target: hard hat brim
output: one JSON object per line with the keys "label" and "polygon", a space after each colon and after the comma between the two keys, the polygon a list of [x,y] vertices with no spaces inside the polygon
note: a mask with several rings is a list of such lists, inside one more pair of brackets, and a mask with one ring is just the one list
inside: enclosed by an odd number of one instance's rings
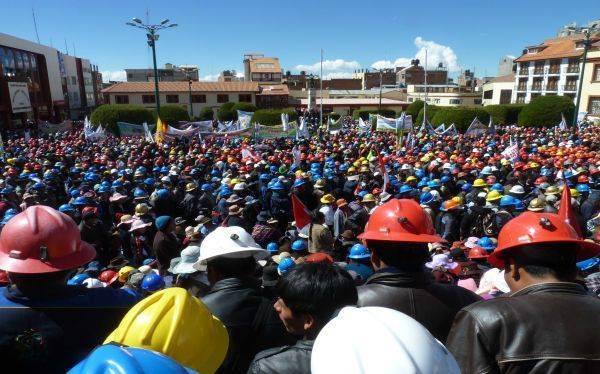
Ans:
{"label": "hard hat brim", "polygon": [[358,238],[364,241],[372,240],[375,241],[406,242],[411,243],[446,243],[447,241],[441,237],[437,235],[424,234],[396,233],[374,232],[366,232],[358,236]]}
{"label": "hard hat brim", "polygon": [[[524,246],[541,246],[541,244],[557,243],[572,244],[576,244],[577,248],[576,251],[577,261],[581,261],[596,256],[600,253],[600,245],[593,242],[575,239],[560,239],[558,240],[541,240],[534,243],[524,243],[517,245],[502,248],[498,248],[488,257],[488,261],[491,265],[500,269],[504,268],[504,260],[506,257],[510,257],[510,252]],[[539,251],[543,251],[542,247]]]}
{"label": "hard hat brim", "polygon": [[96,257],[96,251],[93,246],[86,242],[82,241],[77,251],[59,258],[51,258],[45,262],[38,259],[32,258],[21,260],[10,257],[8,253],[0,252],[0,269],[13,273],[32,274],[38,274],[55,272],[74,269],[92,260]]}

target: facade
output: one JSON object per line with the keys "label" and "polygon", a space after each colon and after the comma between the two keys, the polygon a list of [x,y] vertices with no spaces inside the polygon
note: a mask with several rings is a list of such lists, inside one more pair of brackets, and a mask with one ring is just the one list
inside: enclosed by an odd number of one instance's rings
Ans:
{"label": "facade", "polygon": [[[257,105],[257,96],[260,91],[257,82],[192,82],[191,106],[196,116],[202,108],[209,107],[215,110],[227,102],[247,102]],[[119,82],[103,90],[105,104],[132,104],[141,105],[150,109],[155,108],[154,84],[150,82]],[[159,82],[159,95],[161,105],[170,104],[180,105],[189,111],[190,99],[188,82]]]}
{"label": "facade", "polygon": [[[186,68],[192,68],[187,74],[181,69],[183,66],[179,67],[168,62],[163,68],[157,68],[158,78],[159,82],[187,82],[190,78],[194,81],[199,81],[199,71],[197,66],[189,65],[185,65]],[[125,69],[127,82],[154,82],[154,72],[153,68],[143,68],[141,69]]]}
{"label": "facade", "polygon": [[[575,100],[579,83],[579,76],[582,65],[581,61],[584,49],[584,38],[582,34],[574,34],[569,36],[547,40],[541,44],[530,46],[525,48],[522,55],[516,59],[517,67],[513,93],[511,103],[528,103],[534,98],[541,95],[553,95],[568,96]],[[596,43],[600,38],[600,34],[595,34],[591,37],[592,43]],[[592,50],[598,48],[593,46]]]}
{"label": "facade", "polygon": [[510,104],[514,85],[514,72],[508,75],[495,77],[483,84],[483,106],[487,105]]}
{"label": "facade", "polygon": [[[308,75],[303,71],[298,74],[291,74],[288,70],[283,78],[283,83],[287,85],[290,90],[304,90],[308,88],[308,83],[312,76],[316,89],[320,89],[320,80],[318,76],[314,76]],[[323,90],[362,90],[362,79],[354,78],[332,78],[332,79],[323,79]]]}
{"label": "facade", "polygon": [[427,101],[428,104],[439,106],[477,106],[481,105],[483,101],[480,93],[468,92],[463,91],[460,87],[454,84],[447,84],[445,85],[427,85],[427,100],[425,93],[425,85],[409,85],[407,88],[407,101],[411,103],[417,100]]}
{"label": "facade", "polygon": [[284,84],[279,84],[275,85],[263,85],[259,86],[259,92],[256,96],[256,106],[259,108],[286,108],[289,104],[289,91],[288,87]]}
{"label": "facade", "polygon": [[498,77],[505,76],[513,74],[514,71],[513,66],[514,68],[514,63],[515,57],[513,56],[506,55],[501,58],[499,62],[497,75]]}
{"label": "facade", "polygon": [[[378,98],[354,98],[350,99],[340,98],[324,98],[322,103],[323,105],[323,113],[327,113],[334,112],[343,115],[351,115],[355,110],[364,109],[378,109],[380,105],[380,102]],[[382,98],[381,101],[381,109],[390,109],[398,112],[404,110],[409,104],[408,102],[397,100]],[[309,99],[300,99],[300,107],[304,109],[309,107]],[[321,98],[316,98],[316,108],[319,108],[321,104]]]}
{"label": "facade", "polygon": [[582,83],[581,99],[580,104],[580,111],[588,111],[588,117],[592,117],[595,119],[600,119],[600,42],[596,42],[588,53]]}
{"label": "facade", "polygon": [[[396,72],[396,83],[402,87],[406,87],[409,85],[420,85],[425,83],[425,69],[419,65],[419,59],[413,59],[410,66],[401,68]],[[441,64],[436,69],[427,71],[427,83],[430,84],[442,85],[448,83],[448,71]]]}
{"label": "facade", "polygon": [[68,118],[75,119],[90,112],[99,103],[98,99],[100,86],[97,79],[102,77],[98,72],[98,68],[87,60],[63,54],[53,48],[8,35],[0,33],[0,129],[5,135],[7,130],[17,130],[23,128],[27,121],[48,120],[55,122]]}
{"label": "facade", "polygon": [[225,70],[220,73],[218,80],[220,82],[237,82],[244,81],[244,77],[242,76],[238,76],[238,73],[234,70]]}
{"label": "facade", "polygon": [[250,82],[256,82],[261,85],[272,85],[281,84],[283,75],[281,67],[278,58],[266,57],[261,54],[246,54],[244,57],[244,80]]}

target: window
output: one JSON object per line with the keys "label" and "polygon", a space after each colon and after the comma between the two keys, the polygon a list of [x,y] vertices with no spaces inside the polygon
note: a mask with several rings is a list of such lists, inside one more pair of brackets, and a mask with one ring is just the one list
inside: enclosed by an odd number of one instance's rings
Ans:
{"label": "window", "polygon": [[482,104],[482,100],[483,99],[478,98],[474,99],[474,104],[476,105],[480,105]]}
{"label": "window", "polygon": [[462,100],[460,99],[450,99],[449,102],[451,105],[457,105],[461,104]]}
{"label": "window", "polygon": [[525,93],[518,93],[516,99],[516,103],[525,103]]}
{"label": "window", "polygon": [[592,78],[592,82],[600,82],[600,64],[595,64],[594,66]]}
{"label": "window", "polygon": [[500,95],[500,104],[510,104],[512,94],[512,90],[508,89],[509,90],[503,89],[505,90],[501,90]]}
{"label": "window", "polygon": [[263,69],[273,69],[275,67],[274,63],[256,63],[256,68]]}
{"label": "window", "polygon": [[206,95],[202,94],[197,94],[199,95],[192,95],[192,103],[206,103]]}
{"label": "window", "polygon": [[412,98],[408,98],[409,103],[410,102],[413,102],[413,98],[411,97]]}
{"label": "window", "polygon": [[71,76],[71,83],[72,85],[76,85],[77,83],[77,78],[75,76]]}
{"label": "window", "polygon": [[252,101],[251,94],[239,94],[238,102],[246,102],[250,103]]}
{"label": "window", "polygon": [[155,95],[142,95],[142,100],[143,104],[153,104],[156,102],[155,97]]}
{"label": "window", "polygon": [[12,49],[6,49],[4,55],[4,57],[2,63],[3,63],[4,75],[8,77],[11,77],[15,75],[15,66],[14,55]]}
{"label": "window", "polygon": [[129,104],[129,99],[128,95],[115,95],[115,98],[116,104]]}
{"label": "window", "polygon": [[179,103],[179,95],[166,95],[166,102],[169,103]]}
{"label": "window", "polygon": [[493,95],[493,90],[486,90],[488,91],[484,91],[483,98],[486,99],[492,99]]}
{"label": "window", "polygon": [[217,97],[217,103],[225,103],[229,102],[229,95],[227,94],[218,94]]}
{"label": "window", "polygon": [[591,97],[589,98],[588,111],[589,114],[596,116],[600,115],[600,97],[595,96],[597,97]]}

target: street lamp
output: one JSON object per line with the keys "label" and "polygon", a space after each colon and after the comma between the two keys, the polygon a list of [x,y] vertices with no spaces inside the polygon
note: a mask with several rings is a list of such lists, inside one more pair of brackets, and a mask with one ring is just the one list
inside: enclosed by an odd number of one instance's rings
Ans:
{"label": "street lamp", "polygon": [[[192,82],[193,84],[192,74],[198,71],[198,68],[194,66],[181,66],[176,70],[178,70],[185,74],[186,77],[188,81],[189,89],[189,104],[190,108],[189,110],[190,114],[190,118],[193,118],[192,92]],[[167,21],[169,20],[164,20]]]}
{"label": "street lamp", "polygon": [[578,115],[582,89],[584,72],[585,68],[588,49],[590,45],[590,29],[582,29],[585,36],[584,45],[584,50],[582,60],[582,67],[580,71],[578,86],[577,97],[575,106],[575,110],[572,124],[576,126]]}
{"label": "street lamp", "polygon": [[154,78],[155,92],[155,97],[157,116],[159,116],[160,110],[159,88],[158,81],[158,74],[156,60],[155,44],[159,37],[157,31],[167,28],[174,27],[178,25],[174,23],[169,24],[170,21],[168,19],[164,19],[160,24],[156,25],[145,24],[138,18],[132,18],[132,22],[127,22],[126,25],[142,29],[146,31],[147,41],[148,45],[152,47],[153,61]]}

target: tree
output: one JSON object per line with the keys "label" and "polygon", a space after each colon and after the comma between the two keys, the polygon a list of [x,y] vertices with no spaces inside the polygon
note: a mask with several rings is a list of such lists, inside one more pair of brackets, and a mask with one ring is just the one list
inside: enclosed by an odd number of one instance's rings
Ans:
{"label": "tree", "polygon": [[406,113],[407,115],[411,115],[413,119],[413,123],[415,120],[418,116],[419,112],[423,107],[425,103],[421,100],[415,100],[414,102],[409,105],[406,109]]}
{"label": "tree", "polygon": [[[441,107],[440,107],[433,105],[427,105],[427,117],[430,124],[432,120],[436,113]],[[424,107],[422,107],[418,114],[415,121],[414,116],[413,119],[413,123],[416,125],[420,125],[423,123],[423,119],[424,113],[425,112]]]}
{"label": "tree", "polygon": [[489,115],[483,108],[477,107],[444,107],[438,109],[435,115],[431,120],[432,125],[437,126],[441,125],[443,123],[447,126],[454,124],[459,131],[464,132],[469,126],[472,123],[473,119],[477,117],[482,123],[487,124],[489,120]]}
{"label": "tree", "polygon": [[[190,120],[189,116],[188,111],[183,108],[182,106],[178,105],[170,104],[172,105],[162,105],[160,108],[160,117],[163,122],[167,124],[172,126],[177,125],[178,122],[183,121],[188,121]],[[156,112],[154,109],[152,112],[156,122]]]}
{"label": "tree", "polygon": [[484,109],[493,119],[494,123],[502,125],[509,125],[517,123],[519,114],[525,105],[519,104],[501,104],[499,105],[493,105],[485,106]]}
{"label": "tree", "polygon": [[230,102],[223,104],[217,111],[217,116],[218,120],[222,122],[234,121],[237,115],[237,112],[234,111],[233,108],[236,103],[232,102]]}
{"label": "tree", "polygon": [[341,116],[340,114],[335,112],[332,112],[328,114],[328,118],[330,118],[334,120],[335,121],[337,121]]}
{"label": "tree", "polygon": [[539,96],[533,100],[522,109],[518,117],[518,124],[522,126],[540,126],[551,127],[557,125],[561,120],[561,113],[565,116],[566,120],[569,125],[573,117],[575,108],[572,100],[570,97],[562,96]]}
{"label": "tree", "polygon": [[90,119],[93,125],[103,125],[111,132],[118,135],[118,129],[117,122],[124,122],[141,125],[146,121],[149,125],[155,121],[151,112],[142,106],[129,104],[105,104],[96,108],[92,113]]}
{"label": "tree", "polygon": [[197,120],[202,121],[213,120],[214,118],[214,112],[212,108],[208,107],[203,107],[200,111],[199,115],[196,118]]}
{"label": "tree", "polygon": [[238,102],[233,105],[232,109],[235,113],[235,119],[237,119],[237,111],[239,110],[247,112],[255,112],[257,109],[257,107],[251,103],[243,102]]}

